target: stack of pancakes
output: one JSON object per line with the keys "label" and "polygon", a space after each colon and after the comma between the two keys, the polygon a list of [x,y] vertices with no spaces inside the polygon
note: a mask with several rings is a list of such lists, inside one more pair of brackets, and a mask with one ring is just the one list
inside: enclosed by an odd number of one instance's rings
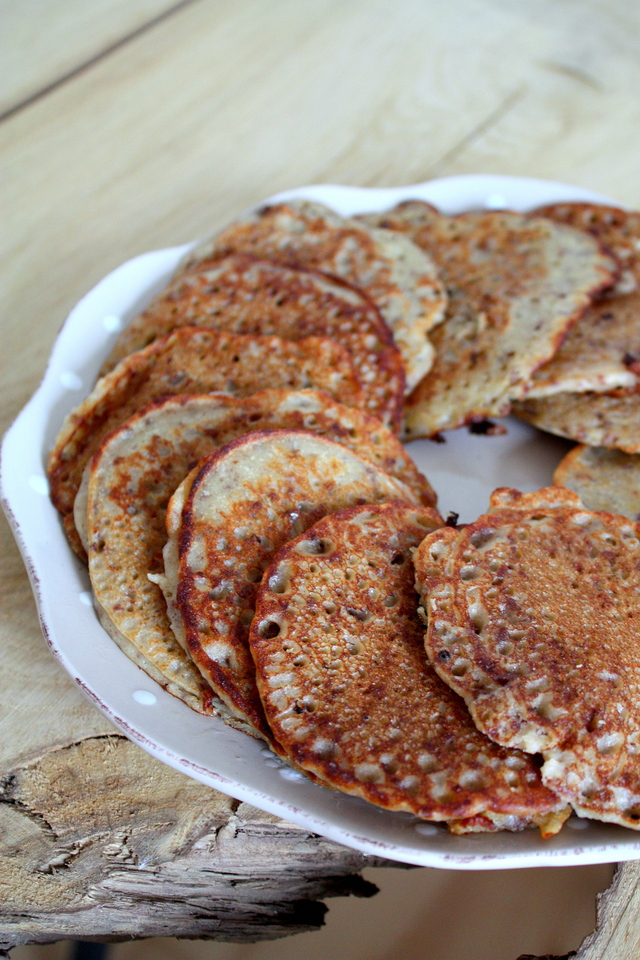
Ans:
{"label": "stack of pancakes", "polygon": [[[523,417],[562,383],[575,391],[599,391],[614,402],[633,396],[633,362],[604,358],[593,376],[570,369],[563,346],[600,306],[631,295],[620,252],[605,250],[598,230],[580,229],[565,207],[528,217],[504,211],[448,217],[417,200],[381,215],[347,219],[314,202],[292,201],[261,208],[190,251],[171,282],[120,336],[91,395],[66,419],[48,462],[52,494],[75,554],[88,563],[99,620],[121,649],[155,680],[194,709],[265,740],[279,756],[327,786],[467,832],[539,826],[544,836],[555,833],[571,810],[633,826],[639,804],[632,767],[635,715],[621,680],[630,668],[625,641],[611,659],[588,656],[593,691],[624,688],[616,694],[620,725],[577,685],[586,712],[555,701],[555,679],[568,690],[572,682],[559,666],[539,676],[531,665],[562,639],[574,656],[575,636],[563,625],[552,642],[535,630],[559,619],[536,611],[537,593],[523,604],[504,598],[492,551],[479,548],[492,580],[480,599],[464,607],[484,569],[462,531],[443,525],[429,481],[417,471],[397,437],[428,436],[516,409]],[[608,614],[631,630],[628,596],[635,588],[632,524],[588,513],[571,493],[516,505],[513,492],[477,522],[481,532],[506,511],[496,543],[512,544],[527,573],[526,528],[551,509],[548,551],[561,544],[562,561],[583,549],[579,536],[607,538],[589,573],[602,583],[604,556],[614,554],[625,573],[625,597],[607,585]],[[441,647],[441,637],[465,637],[470,616],[473,635],[527,636],[539,652],[495,679],[482,646]],[[496,685],[506,694],[488,709],[484,698]],[[425,651],[416,584],[428,626]],[[531,712],[544,720],[545,736],[530,719]],[[564,720],[566,713],[580,718],[570,730]],[[582,347],[591,334],[575,334]]]}

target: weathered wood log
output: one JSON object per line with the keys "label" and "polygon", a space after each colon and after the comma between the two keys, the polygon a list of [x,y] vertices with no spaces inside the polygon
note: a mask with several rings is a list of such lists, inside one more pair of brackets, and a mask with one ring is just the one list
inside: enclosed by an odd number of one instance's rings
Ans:
{"label": "weathered wood log", "polygon": [[517,960],[636,960],[640,955],[640,929],[638,923],[640,912],[640,861],[632,861],[618,865],[611,884],[608,889],[597,897],[597,918],[596,929],[583,941],[578,950],[561,956],[551,956],[537,957],[530,955],[521,955]]}
{"label": "weathered wood log", "polygon": [[233,941],[258,941],[320,927],[326,908],[320,901],[323,897],[352,894],[369,897],[377,889],[358,875],[363,866],[383,863],[340,846],[201,785],[153,759],[118,734],[84,740],[46,754],[9,772],[0,783],[0,950],[20,944],[53,941],[67,937],[106,940],[175,935]]}

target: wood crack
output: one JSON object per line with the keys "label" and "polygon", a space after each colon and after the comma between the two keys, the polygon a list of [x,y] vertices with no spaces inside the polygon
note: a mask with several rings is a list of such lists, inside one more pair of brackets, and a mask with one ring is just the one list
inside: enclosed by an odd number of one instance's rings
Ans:
{"label": "wood crack", "polygon": [[41,88],[10,107],[0,114],[0,122],[5,121],[84,73],[113,53],[149,31],[186,7],[199,0],[181,0],[176,4],[132,31],[121,37],[81,63]]}
{"label": "wood crack", "polygon": [[[387,863],[338,845],[202,785],[159,763],[120,735],[90,738],[53,751],[10,772],[1,783],[0,812],[7,810],[6,829],[0,833],[0,950],[31,942],[49,942],[64,938],[116,941],[135,937],[182,936],[244,942],[278,937],[317,928],[323,923],[326,896],[372,896],[377,889],[358,875],[364,866]],[[38,826],[29,830],[7,812],[12,808]]]}

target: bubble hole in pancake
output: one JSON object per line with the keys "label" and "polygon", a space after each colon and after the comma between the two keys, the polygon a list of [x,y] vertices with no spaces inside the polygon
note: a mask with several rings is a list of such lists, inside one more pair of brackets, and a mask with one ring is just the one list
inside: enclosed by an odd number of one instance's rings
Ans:
{"label": "bubble hole in pancake", "polygon": [[244,335],[268,335],[296,341],[311,336],[329,338],[342,345],[350,355],[363,388],[365,409],[397,432],[400,428],[405,387],[404,366],[391,332],[375,305],[359,291],[343,282],[315,271],[291,267],[245,253],[225,257],[177,276],[121,334],[101,372],[105,374],[127,355],[182,326],[191,325]]}
{"label": "bubble hole in pancake", "polygon": [[247,396],[266,387],[282,387],[293,389],[316,387],[357,408],[363,404],[361,386],[349,357],[344,349],[329,339],[310,337],[296,343],[275,337],[250,337],[191,327],[185,327],[155,341],[144,349],[128,356],[110,373],[99,380],[91,394],[66,419],[49,456],[48,473],[52,501],[63,516],[66,531],[74,547],[82,554],[73,519],[73,505],[85,466],[105,436],[139,409],[154,400],[167,395],[221,391],[237,396]]}
{"label": "bubble hole in pancake", "polygon": [[499,744],[543,754],[542,781],[581,815],[638,829],[640,825],[640,662],[637,655],[640,627],[640,527],[623,517],[585,510],[576,494],[557,486],[529,494],[507,489],[494,491],[489,512],[460,530],[452,530],[431,544],[428,536],[415,553],[417,583],[429,618],[425,643],[431,663],[443,679],[464,698],[478,727]]}
{"label": "bubble hole in pancake", "polygon": [[356,795],[387,809],[407,811],[429,820],[455,822],[456,832],[496,828],[519,829],[532,823],[548,821],[565,805],[541,783],[537,765],[522,752],[498,747],[476,729],[463,702],[440,680],[427,661],[423,645],[423,625],[418,615],[412,552],[429,532],[443,525],[436,512],[395,501],[373,506],[354,506],[329,515],[284,547],[274,557],[259,588],[249,641],[256,665],[257,683],[273,734],[293,762],[336,789]]}
{"label": "bubble hole in pancake", "polygon": [[298,199],[265,206],[238,220],[188,253],[180,270],[186,271],[229,253],[246,252],[294,266],[301,266],[331,274],[359,288],[377,306],[390,329],[404,362],[408,389],[412,388],[430,368],[434,352],[427,334],[444,316],[446,294],[433,263],[428,256],[406,237],[377,229],[340,215],[325,205]]}
{"label": "bubble hole in pancake", "polygon": [[203,457],[234,438],[259,429],[305,429],[341,443],[407,483],[422,503],[434,505],[436,496],[425,478],[419,473],[397,439],[374,418],[340,404],[321,392],[272,389],[239,399],[222,394],[186,395],[156,401],[132,416],[104,440],[87,468],[74,505],[75,524],[87,554],[92,585],[102,625],[129,656],[168,690],[201,712],[229,712],[220,702],[212,703],[213,693],[172,633],[162,592],[148,577],[163,572],[162,550],[166,540],[165,514],[171,494]]}
{"label": "bubble hole in pancake", "polygon": [[343,446],[303,431],[275,431],[253,433],[230,443],[208,457],[177,489],[167,511],[168,541],[164,551],[165,575],[158,580],[165,594],[174,629],[201,672],[219,696],[266,739],[271,738],[255,683],[255,669],[248,645],[248,636],[257,588],[272,555],[284,543],[303,532],[324,515],[357,503],[402,499],[417,505],[418,498],[409,488]]}

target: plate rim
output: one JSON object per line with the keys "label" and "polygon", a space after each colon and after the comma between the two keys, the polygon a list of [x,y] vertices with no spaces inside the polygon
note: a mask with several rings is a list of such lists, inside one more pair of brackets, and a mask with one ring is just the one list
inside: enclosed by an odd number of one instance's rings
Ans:
{"label": "plate rim", "polygon": [[[520,852],[484,850],[492,842],[475,844],[479,851],[473,853],[473,839],[454,838],[461,852],[439,851],[436,839],[419,850],[375,838],[375,816],[368,811],[365,820],[374,824],[367,835],[326,820],[303,802],[281,799],[212,769],[155,737],[151,736],[139,710],[121,710],[88,679],[76,655],[70,655],[68,644],[57,635],[57,616],[52,615],[48,565],[24,514],[24,505],[15,485],[34,483],[44,470],[45,442],[36,459],[34,449],[17,468],[11,461],[13,445],[25,434],[32,437],[34,427],[39,426],[41,441],[51,426],[52,401],[63,396],[70,401],[82,388],[70,377],[60,395],[60,380],[65,374],[66,350],[76,357],[83,353],[69,338],[76,319],[121,275],[137,275],[152,263],[171,265],[198,241],[137,255],[107,274],[80,299],[63,324],[52,347],[40,385],[4,435],[0,452],[0,501],[23,558],[34,594],[40,625],[49,649],[88,699],[129,738],[159,760],[205,784],[365,854],[417,865],[463,870],[500,869],[603,863],[640,858],[640,836],[620,826],[600,825],[613,830],[613,840],[590,846],[575,845],[561,850],[551,841],[542,841],[544,849]],[[321,183],[280,192],[250,207],[251,211],[273,202],[302,196],[328,204],[343,213],[382,209],[408,197],[430,200],[451,214],[466,209],[525,209],[556,200],[582,200],[621,206],[614,199],[595,192],[556,181],[491,174],[467,174],[398,187],[370,188]],[[139,685],[167,707],[174,699],[131,663],[95,621],[112,648],[116,664],[122,659],[139,674]],[[65,539],[64,548],[69,555],[71,580],[87,589],[80,563],[71,554]],[[39,505],[52,510],[59,528],[59,520],[38,482],[32,491]],[[357,805],[373,806],[357,798],[344,796],[335,801],[356,809]],[[45,536],[43,545],[59,555],[60,542]],[[545,195],[533,204],[521,203],[522,196]],[[372,808],[384,817],[411,817]],[[140,307],[130,302],[127,312],[134,314]],[[323,790],[306,781],[299,786]],[[442,199],[454,196],[457,200],[442,204]],[[499,834],[480,835],[495,841]],[[193,713],[186,705],[175,701],[183,710]],[[105,353],[95,356],[95,368]],[[149,288],[138,300],[151,296]],[[620,843],[621,830],[628,842]]]}

